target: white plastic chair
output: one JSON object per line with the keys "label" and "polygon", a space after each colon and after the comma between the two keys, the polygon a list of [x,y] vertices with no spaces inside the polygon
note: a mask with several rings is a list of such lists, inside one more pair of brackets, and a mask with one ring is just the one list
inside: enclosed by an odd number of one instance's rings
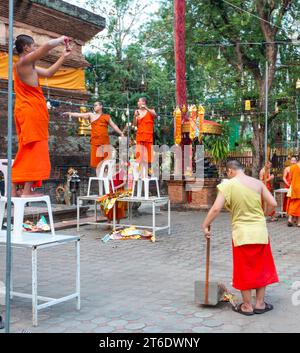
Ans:
{"label": "white plastic chair", "polygon": [[[92,181],[98,181],[99,187],[99,196],[110,193],[110,185],[111,187],[112,192],[115,192],[115,189],[113,181],[113,177],[115,169],[115,160],[104,160],[101,165],[99,173],[96,177],[89,177],[87,196],[91,196],[90,193],[91,185]],[[103,185],[104,187],[104,194],[103,191]],[[106,168],[107,170],[105,174],[105,172]]]}
{"label": "white plastic chair", "polygon": [[148,172],[145,165],[140,166],[140,164],[136,162],[133,162],[132,165],[133,184],[132,191],[132,195],[133,197],[135,193],[136,183],[137,185],[137,197],[142,197],[142,187],[144,183],[144,195],[145,199],[149,199],[149,185],[152,180],[156,183],[156,189],[158,199],[160,196],[160,192],[159,187],[158,178],[153,176],[149,177]]}
{"label": "white plastic chair", "polygon": [[[51,231],[52,235],[55,235],[54,225],[51,204],[49,196],[42,196],[38,197],[12,197],[12,202],[14,206],[13,213],[14,222],[13,235],[15,236],[22,235],[24,218],[24,212],[26,204],[30,203],[45,202],[47,206],[47,210],[49,218],[50,226]],[[7,159],[0,159],[0,170],[3,174],[4,178],[5,194],[4,196],[0,195],[0,229],[2,229],[4,215],[5,211],[5,207],[7,202]]]}

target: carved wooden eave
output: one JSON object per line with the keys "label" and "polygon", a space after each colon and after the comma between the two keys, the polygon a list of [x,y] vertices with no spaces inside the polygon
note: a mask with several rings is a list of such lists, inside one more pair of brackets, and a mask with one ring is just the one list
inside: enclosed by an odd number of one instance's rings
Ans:
{"label": "carved wooden eave", "polygon": [[[83,68],[88,66],[87,62],[84,58],[81,51],[83,45],[89,41],[97,34],[105,28],[105,18],[83,9],[60,0],[14,0],[14,36],[23,33],[33,36],[38,45],[43,43],[51,38],[55,38],[61,35],[71,36],[74,40],[73,54],[65,61],[64,66],[76,68],[81,67]],[[6,25],[6,36],[8,39],[8,18],[9,12],[8,5],[8,1],[0,1],[0,21]],[[61,53],[62,49],[61,47],[52,50],[43,60],[40,64],[46,66],[55,62]],[[8,40],[4,43],[0,43],[0,50],[8,52]]]}

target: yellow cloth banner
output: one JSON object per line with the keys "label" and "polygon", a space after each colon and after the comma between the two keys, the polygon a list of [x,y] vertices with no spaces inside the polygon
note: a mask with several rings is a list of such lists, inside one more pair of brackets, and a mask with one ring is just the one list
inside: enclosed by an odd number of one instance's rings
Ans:
{"label": "yellow cloth banner", "polygon": [[174,116],[174,136],[175,144],[178,145],[181,143],[182,125],[182,120],[181,122],[182,117],[181,115],[181,111],[179,107],[177,107],[174,112],[173,114]]}
{"label": "yellow cloth banner", "polygon": [[203,135],[204,125],[204,118],[205,110],[203,106],[201,105],[199,105],[198,110],[199,129],[199,134],[198,139],[200,144],[202,144]]}
{"label": "yellow cloth banner", "polygon": [[189,137],[192,141],[194,139],[196,135],[197,121],[197,107],[194,105],[190,107],[190,128]]}
{"label": "yellow cloth banner", "polygon": [[[53,77],[49,78],[40,78],[40,85],[45,86],[56,88],[75,90],[86,90],[85,83],[85,74],[83,69],[69,68],[67,69],[61,69],[57,71]],[[0,79],[8,79],[8,54],[0,51]],[[14,64],[18,61],[18,57],[14,55],[13,60]]]}

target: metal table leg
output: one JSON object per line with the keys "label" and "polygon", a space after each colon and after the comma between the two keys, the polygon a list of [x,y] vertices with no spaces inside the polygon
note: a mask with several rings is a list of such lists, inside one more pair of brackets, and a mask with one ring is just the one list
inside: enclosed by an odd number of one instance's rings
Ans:
{"label": "metal table leg", "polygon": [[170,200],[168,200],[168,235],[172,234],[171,233],[171,217],[170,204]]}
{"label": "metal table leg", "polygon": [[152,229],[154,238],[156,237],[155,233],[156,229],[155,214],[155,202],[152,202],[152,209],[153,217],[152,215],[153,220]]}
{"label": "metal table leg", "polygon": [[37,295],[38,297],[37,290],[37,249],[38,248],[34,247],[32,249],[32,308],[33,322],[33,326],[37,326],[38,324],[38,311],[37,307],[38,303],[38,300]]}
{"label": "metal table leg", "polygon": [[77,200],[77,232],[79,232],[79,228],[80,216],[80,212],[79,197]]}
{"label": "metal table leg", "polygon": [[77,300],[77,304],[76,306],[77,310],[80,310],[81,305],[81,301],[80,284],[80,240],[79,238],[76,242],[76,286]]}
{"label": "metal table leg", "polygon": [[113,231],[117,230],[116,229],[116,206],[117,202],[116,201],[113,207]]}

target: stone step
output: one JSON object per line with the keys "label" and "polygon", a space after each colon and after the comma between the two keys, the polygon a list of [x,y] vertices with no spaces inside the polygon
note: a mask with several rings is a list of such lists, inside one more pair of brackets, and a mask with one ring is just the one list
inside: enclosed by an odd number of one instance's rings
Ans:
{"label": "stone step", "polygon": [[[56,223],[67,220],[76,220],[77,216],[77,206],[70,206],[64,205],[52,204],[52,211],[53,215],[54,223]],[[47,209],[42,203],[37,206],[29,206],[25,207],[24,217],[24,221],[28,220],[34,222],[38,221],[43,214],[48,221],[49,221]],[[86,217],[88,211],[90,207],[88,206],[80,206],[80,217]],[[13,207],[12,209],[12,221],[13,219]],[[4,220],[6,223],[6,215]]]}

